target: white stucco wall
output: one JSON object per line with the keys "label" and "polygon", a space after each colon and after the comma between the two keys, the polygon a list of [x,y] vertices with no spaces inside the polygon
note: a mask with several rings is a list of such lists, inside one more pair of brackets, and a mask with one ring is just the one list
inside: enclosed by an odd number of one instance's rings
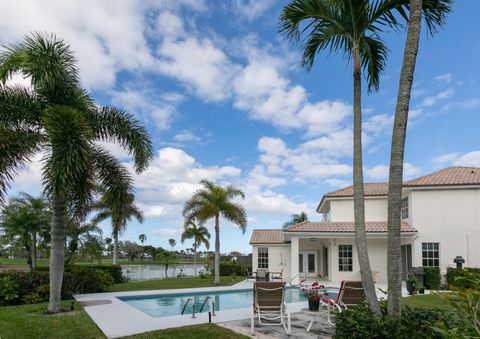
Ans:
{"label": "white stucco wall", "polygon": [[283,268],[282,276],[284,281],[290,281],[291,271],[290,272],[291,264],[290,244],[280,245],[273,245],[252,245],[252,270],[256,271],[258,267],[258,247],[268,247],[268,270],[272,272],[280,272]]}
{"label": "white stucco wall", "polygon": [[[354,221],[354,214],[353,199],[351,198],[347,200],[330,200],[330,221]],[[382,221],[387,220],[387,197],[381,198],[365,198],[365,215],[366,221]]]}
{"label": "white stucco wall", "polygon": [[[331,280],[337,281],[346,280],[360,280],[360,270],[356,248],[354,239],[340,238],[332,239],[333,245],[331,248],[331,259],[330,263],[331,269]],[[387,257],[386,249],[387,241],[384,237],[380,239],[368,239],[367,242],[370,263],[372,271],[376,271],[376,281],[382,283],[387,282]],[[343,272],[339,271],[338,254],[338,245],[353,245],[353,271],[349,272]]]}
{"label": "white stucco wall", "polygon": [[480,189],[447,189],[445,190],[415,190],[410,193],[410,222],[419,231],[419,235],[415,242],[413,249],[413,266],[422,266],[422,242],[440,242],[440,267],[444,269],[454,265],[453,260],[458,254],[466,259],[466,266],[480,267],[480,220]]}

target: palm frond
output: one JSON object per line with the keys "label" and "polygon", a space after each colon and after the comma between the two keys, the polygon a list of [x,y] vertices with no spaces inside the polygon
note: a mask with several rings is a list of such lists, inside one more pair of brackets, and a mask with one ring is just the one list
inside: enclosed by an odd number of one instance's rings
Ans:
{"label": "palm frond", "polygon": [[386,46],[380,38],[374,36],[369,37],[365,37],[361,42],[360,52],[361,58],[362,68],[366,70],[366,74],[368,85],[369,92],[373,89],[377,90],[379,89],[380,77],[386,66],[386,61],[388,50]]}
{"label": "palm frond", "polygon": [[12,131],[11,129],[0,126],[0,205],[4,202],[5,193],[9,187],[9,182],[13,180],[14,178],[28,161],[39,151],[41,145],[44,140],[44,136],[37,132],[26,129]]}
{"label": "palm frond", "polygon": [[147,131],[134,116],[122,110],[112,107],[102,107],[96,109],[90,116],[96,137],[101,140],[118,142],[124,148],[133,156],[136,170],[139,173],[146,169],[153,156],[153,148],[151,139]]}
{"label": "palm frond", "polygon": [[32,129],[38,128],[41,113],[44,105],[35,94],[26,89],[19,86],[7,87],[9,86],[0,85],[0,125],[5,127],[16,128],[23,128],[27,127]]}
{"label": "palm frond", "polygon": [[68,192],[75,188],[75,197],[72,193],[69,198],[72,198],[80,204],[86,202],[91,187],[87,187],[88,175],[91,171],[92,157],[92,131],[88,122],[79,111],[67,106],[63,106],[55,105],[46,110],[42,116],[42,126],[47,132],[48,137],[47,141],[50,152],[45,158],[43,169],[44,175],[44,183],[45,191],[50,195],[55,195],[67,198]]}
{"label": "palm frond", "polygon": [[240,205],[236,203],[229,202],[224,204],[222,210],[221,208],[221,213],[224,218],[228,220],[234,224],[238,225],[244,234],[247,227],[247,217],[245,209]]}

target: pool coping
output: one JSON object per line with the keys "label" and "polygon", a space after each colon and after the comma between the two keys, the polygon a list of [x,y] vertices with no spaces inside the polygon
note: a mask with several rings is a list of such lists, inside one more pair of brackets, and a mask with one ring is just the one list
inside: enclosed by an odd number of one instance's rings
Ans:
{"label": "pool coping", "polygon": [[[253,283],[245,281],[231,286],[217,287],[186,288],[180,289],[116,292],[86,294],[74,295],[75,300],[84,305],[83,308],[104,334],[108,338],[114,338],[169,328],[208,323],[208,312],[196,314],[196,318],[192,319],[190,314],[159,317],[152,317],[121,300],[117,297],[156,295],[166,295],[182,293],[212,292],[219,291],[232,291],[251,288]],[[216,316],[212,317],[212,323],[219,323],[250,318],[251,308],[238,308],[240,309],[224,310],[218,311]],[[287,303],[287,309],[291,312],[298,312],[301,308],[305,307],[305,302]]]}

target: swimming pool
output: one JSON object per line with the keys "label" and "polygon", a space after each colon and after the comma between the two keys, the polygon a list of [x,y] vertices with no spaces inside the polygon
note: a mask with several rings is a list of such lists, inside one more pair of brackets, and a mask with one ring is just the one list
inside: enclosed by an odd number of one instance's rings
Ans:
{"label": "swimming pool", "polygon": [[[119,299],[133,307],[153,317],[160,317],[176,315],[180,315],[185,307],[184,314],[192,314],[192,304],[190,301],[186,307],[185,305],[190,298],[195,300],[195,311],[198,313],[211,311],[211,301],[213,300],[215,304],[215,311],[245,308],[251,307],[253,298],[253,293],[252,289],[244,289],[240,290],[216,291],[189,293],[169,294],[117,297]],[[285,295],[285,303],[292,303],[306,301],[301,290],[297,288],[287,288]],[[338,289],[327,289],[330,296],[335,296]]]}

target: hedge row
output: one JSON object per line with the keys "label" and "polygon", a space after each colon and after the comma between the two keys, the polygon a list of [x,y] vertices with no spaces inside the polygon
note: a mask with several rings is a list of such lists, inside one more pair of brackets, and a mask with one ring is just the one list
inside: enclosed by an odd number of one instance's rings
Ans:
{"label": "hedge row", "polygon": [[418,308],[405,307],[402,312],[402,316],[400,320],[396,318],[389,317],[386,313],[386,304],[382,304],[382,316],[376,319],[366,305],[362,304],[354,308],[350,308],[340,313],[336,316],[336,338],[403,338],[407,339],[416,338],[437,338],[441,337],[436,330],[434,326],[438,325],[448,329],[457,329],[462,332],[468,331],[468,327],[462,318],[458,316],[456,312],[436,309]]}
{"label": "hedge row", "polygon": [[464,289],[477,287],[472,284],[471,279],[464,279],[456,280],[456,277],[465,277],[467,273],[471,273],[477,276],[478,274],[478,279],[480,279],[480,268],[466,268],[462,269],[452,268],[447,268],[446,279],[449,289],[453,288]]}
{"label": "hedge row", "polygon": [[433,267],[423,267],[424,277],[424,284],[426,289],[433,290],[438,290],[440,289],[441,281],[441,277],[439,268]]}
{"label": "hedge row", "polygon": [[[0,272],[0,306],[7,305],[15,305],[29,303],[35,303],[48,300],[49,294],[49,274],[48,267],[35,269],[30,272],[20,272],[12,270],[8,271]],[[62,299],[67,299],[71,298],[73,294],[92,293],[102,292],[115,283],[115,281],[108,269],[97,269],[93,267],[74,265],[65,266],[62,288]]]}

